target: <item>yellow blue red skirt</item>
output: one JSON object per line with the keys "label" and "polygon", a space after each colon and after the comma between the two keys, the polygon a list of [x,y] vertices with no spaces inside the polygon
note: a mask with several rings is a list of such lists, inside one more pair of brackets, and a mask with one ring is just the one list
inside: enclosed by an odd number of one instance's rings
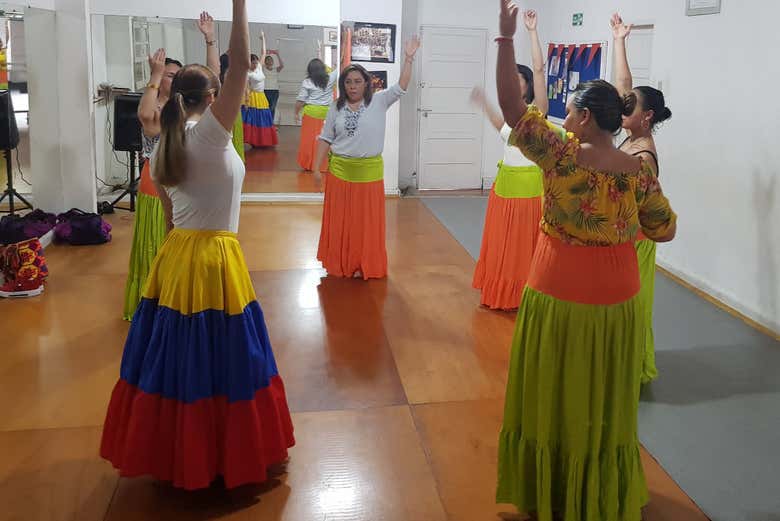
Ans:
{"label": "yellow blue red skirt", "polygon": [[266,147],[278,145],[278,135],[273,122],[273,117],[268,100],[264,92],[260,92],[252,91],[249,96],[248,104],[242,107],[242,112],[244,142],[256,147]]}
{"label": "yellow blue red skirt", "polygon": [[278,373],[262,311],[256,297],[236,235],[230,232],[174,230],[169,234],[152,267],[126,341],[120,373],[110,401],[102,437],[101,456],[110,461],[125,477],[148,475],[188,490],[207,487],[220,475],[228,488],[266,481],[268,468],[287,459],[287,449],[294,444],[293,429],[282,380]]}

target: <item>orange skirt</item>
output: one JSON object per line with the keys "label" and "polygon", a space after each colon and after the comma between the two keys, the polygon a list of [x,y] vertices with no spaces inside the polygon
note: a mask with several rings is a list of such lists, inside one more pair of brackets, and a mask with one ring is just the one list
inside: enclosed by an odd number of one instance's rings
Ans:
{"label": "orange skirt", "polygon": [[151,177],[150,170],[150,159],[145,159],[138,186],[138,192],[150,196],[160,198],[155,184]]}
{"label": "orange skirt", "polygon": [[512,310],[518,308],[528,275],[538,237],[542,211],[541,197],[521,198],[505,198],[497,195],[494,189],[490,192],[480,254],[473,279],[473,288],[481,290],[481,304],[492,309]]}
{"label": "orange skirt", "polygon": [[347,182],[329,173],[325,178],[325,195],[321,233],[317,257],[330,276],[351,277],[360,271],[364,280],[372,278],[383,278],[387,276],[386,230],[384,180],[362,183]]}
{"label": "orange skirt", "polygon": [[[298,155],[298,163],[301,168],[307,171],[314,171],[313,165],[319,141],[319,136],[321,135],[325,120],[312,117],[304,114],[302,120],[300,141]],[[326,156],[320,168],[320,172],[324,173],[328,171],[328,160]]]}

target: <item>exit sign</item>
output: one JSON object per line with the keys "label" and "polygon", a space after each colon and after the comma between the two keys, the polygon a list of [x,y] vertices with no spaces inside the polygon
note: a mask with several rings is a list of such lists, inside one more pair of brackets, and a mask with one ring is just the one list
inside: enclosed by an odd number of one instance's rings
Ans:
{"label": "exit sign", "polygon": [[575,13],[574,15],[573,13],[572,24],[574,26],[582,26],[583,24],[583,20],[584,16],[583,13]]}

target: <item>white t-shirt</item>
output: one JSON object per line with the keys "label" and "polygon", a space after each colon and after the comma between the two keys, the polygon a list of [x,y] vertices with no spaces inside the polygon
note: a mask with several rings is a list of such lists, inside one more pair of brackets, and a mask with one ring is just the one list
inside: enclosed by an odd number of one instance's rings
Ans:
{"label": "white t-shirt", "polygon": [[251,91],[256,92],[263,92],[266,87],[266,77],[261,66],[258,66],[254,71],[250,70],[248,74],[248,84]]}
{"label": "white t-shirt", "polygon": [[333,101],[333,90],[339,76],[339,72],[335,70],[330,73],[328,83],[326,89],[322,89],[318,87],[308,78],[303,81],[296,100],[309,105],[330,106]]}
{"label": "white t-shirt", "polygon": [[278,82],[279,74],[275,65],[271,70],[264,68],[263,69],[265,76],[265,90],[279,90],[279,86]]}
{"label": "white t-shirt", "polygon": [[500,132],[501,139],[504,144],[504,149],[503,162],[505,166],[512,167],[523,167],[536,165],[533,162],[524,156],[518,147],[509,145],[508,141],[512,131],[512,128],[505,123]]}
{"label": "white t-shirt", "polygon": [[[209,107],[199,121],[187,121],[185,145],[187,163],[186,179],[175,187],[166,187],[166,192],[173,202],[173,223],[176,228],[198,230],[238,231],[241,193],[246,167],[232,144],[232,134],[223,127],[213,115]],[[152,157],[152,172],[156,171],[155,166],[158,147]]]}

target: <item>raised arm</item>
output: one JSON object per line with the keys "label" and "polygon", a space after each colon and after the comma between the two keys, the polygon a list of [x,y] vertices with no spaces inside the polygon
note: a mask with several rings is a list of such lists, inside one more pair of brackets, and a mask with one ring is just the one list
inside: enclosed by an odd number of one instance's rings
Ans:
{"label": "raised arm", "polygon": [[470,100],[484,112],[496,130],[500,132],[504,125],[504,121],[503,117],[487,100],[485,92],[480,87],[475,87],[471,93]]}
{"label": "raised arm", "polygon": [[277,72],[281,72],[284,68],[284,63],[282,58],[278,50],[273,50],[268,52],[275,55],[277,57],[278,61]]}
{"label": "raised arm", "polygon": [[142,126],[144,134],[150,137],[158,136],[161,132],[158,103],[159,87],[165,72],[165,62],[166,54],[164,49],[158,49],[153,55],[149,56],[150,72],[151,70],[150,80],[139,103],[137,114]]}
{"label": "raised arm", "polygon": [[201,14],[197,24],[200,31],[204,35],[206,46],[206,64],[214,73],[219,74],[220,70],[218,43],[216,36],[215,26],[213,17],[209,13],[204,11]]}
{"label": "raised arm", "polygon": [[522,91],[516,65],[513,38],[516,32],[519,9],[513,0],[499,0],[501,8],[500,21],[500,36],[498,40],[498,52],[496,77],[499,103],[503,114],[504,121],[511,127],[515,127],[527,110],[527,105],[522,96]]}
{"label": "raised arm", "polygon": [[404,49],[405,55],[405,59],[399,81],[399,85],[403,91],[407,90],[412,76],[414,59],[417,51],[420,46],[420,40],[418,36],[414,35],[406,42]]}
{"label": "raised arm", "polygon": [[529,10],[524,13],[524,22],[529,34],[532,50],[532,64],[533,76],[534,98],[533,102],[542,114],[547,114],[549,106],[547,91],[547,81],[543,55],[538,33],[538,17],[536,11]]}
{"label": "raised arm", "polygon": [[249,31],[246,8],[246,0],[233,0],[233,12],[231,32],[229,44],[230,56],[230,65],[228,69],[219,95],[211,107],[212,113],[224,128],[228,131],[232,131],[247,88],[248,72],[251,66],[249,46]]}
{"label": "raised arm", "polygon": [[610,21],[613,34],[615,50],[615,85],[621,95],[625,95],[631,91],[633,87],[633,79],[630,70],[627,58],[626,43],[626,39],[633,28],[633,24],[626,25],[618,13],[614,13]]}
{"label": "raised arm", "polygon": [[260,39],[261,41],[261,48],[260,65],[264,64],[265,60],[265,59],[268,55],[268,52],[266,43],[266,39],[264,31],[261,31]]}

